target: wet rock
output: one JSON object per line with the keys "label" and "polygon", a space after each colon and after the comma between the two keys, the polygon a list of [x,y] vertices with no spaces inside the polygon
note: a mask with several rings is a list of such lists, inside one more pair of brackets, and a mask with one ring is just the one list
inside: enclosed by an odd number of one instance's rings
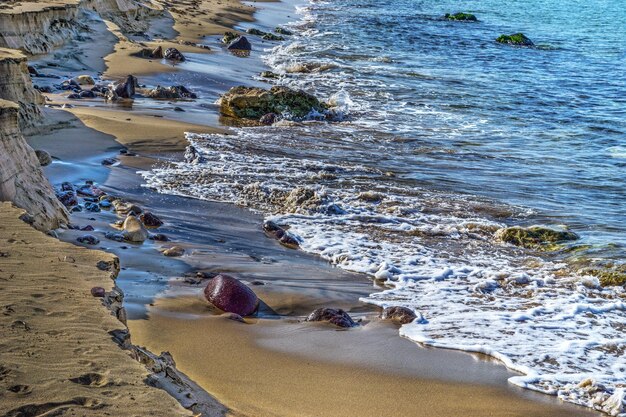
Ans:
{"label": "wet rock", "polygon": [[265,33],[262,37],[263,40],[274,41],[284,41],[285,39],[284,37],[270,33]]}
{"label": "wet rock", "polygon": [[411,322],[417,318],[417,316],[414,311],[406,307],[396,306],[392,307],[385,308],[381,314],[381,318],[385,320],[391,320],[398,323],[402,324],[406,324]]}
{"label": "wet rock", "polygon": [[174,246],[172,247],[167,249],[162,252],[164,256],[171,257],[179,257],[185,254],[185,249],[179,246]]}
{"label": "wet rock", "polygon": [[52,93],[53,91],[53,89],[49,86],[42,86],[34,85],[34,88],[42,93]]}
{"label": "wet rock", "polygon": [[181,62],[183,62],[186,60],[182,53],[178,50],[175,48],[167,48],[164,54],[164,58],[170,60]]}
{"label": "wet rock", "polygon": [[112,204],[115,210],[118,214],[125,215],[133,214],[134,215],[139,215],[144,211],[140,207],[134,204],[120,200],[114,200]]}
{"label": "wet rock", "polygon": [[235,33],[231,32],[225,32],[223,37],[222,40],[223,43],[228,45],[229,44],[234,40],[238,38],[240,36]]}
{"label": "wet rock", "polygon": [[260,75],[261,77],[270,79],[274,79],[279,78],[279,74],[275,73],[271,71],[263,71]]}
{"label": "wet rock", "polygon": [[158,46],[150,52],[150,56],[151,58],[160,59],[164,58],[164,55],[163,50],[161,46]]}
{"label": "wet rock", "polygon": [[70,210],[72,213],[81,212],[83,211],[82,206],[78,205],[76,205],[70,208],[72,209]]}
{"label": "wet rock", "polygon": [[248,287],[240,281],[235,278],[225,274],[221,274],[210,280],[204,290],[204,295],[207,300],[216,307],[228,313],[235,313],[241,316],[247,316],[253,314],[258,308],[259,300],[255,293]]}
{"label": "wet rock", "polygon": [[195,164],[204,163],[206,162],[206,158],[205,158],[201,155],[200,154],[194,146],[190,145],[186,147],[186,151],[185,152],[184,157],[187,163]]}
{"label": "wet rock", "polygon": [[532,47],[535,44],[531,40],[522,33],[516,33],[518,34],[507,35],[503,35],[499,36],[495,41],[499,43],[520,46]]}
{"label": "wet rock", "polygon": [[173,110],[177,112],[185,112],[185,110],[183,108],[179,107],[174,107]]}
{"label": "wet rock", "polygon": [[97,95],[94,91],[90,91],[84,90],[86,91],[81,91],[79,94],[80,98],[96,98],[97,96]]}
{"label": "wet rock", "polygon": [[285,234],[285,230],[280,226],[274,222],[272,221],[265,221],[263,225],[263,228],[266,233],[271,236],[277,239],[280,239]]}
{"label": "wet rock", "polygon": [[148,212],[143,212],[145,213],[141,214],[140,219],[143,223],[145,226],[150,227],[157,228],[155,227],[159,227],[164,224],[163,223],[157,216],[152,213]]}
{"label": "wet rock", "polygon": [[149,237],[151,240],[164,242],[169,241],[169,238],[164,234],[156,233],[158,234],[151,234]]}
{"label": "wet rock", "polygon": [[196,99],[197,95],[182,85],[177,85],[179,86],[163,87],[159,86],[147,92],[146,96],[153,99],[181,99],[185,98],[192,99]]}
{"label": "wet rock", "polygon": [[248,40],[245,36],[242,36],[237,38],[228,44],[227,49],[230,50],[248,51],[252,50],[252,46]]}
{"label": "wet rock", "polygon": [[89,225],[85,226],[79,229],[82,231],[94,231],[94,230],[93,226]]}
{"label": "wet rock", "polygon": [[123,233],[107,232],[105,234],[105,238],[109,239],[114,241],[121,242],[125,240]]}
{"label": "wet rock", "polygon": [[257,36],[262,36],[268,33],[255,28],[249,28],[246,32],[249,34]]}
{"label": "wet rock", "polygon": [[314,311],[307,317],[306,321],[311,322],[325,321],[335,325],[339,327],[348,328],[358,326],[358,325],[345,311],[341,309],[323,308],[319,308]]}
{"label": "wet rock", "polygon": [[105,166],[110,166],[114,165],[119,162],[116,158],[106,158],[100,163]]}
{"label": "wet rock", "polygon": [[67,96],[68,99],[74,99],[72,100],[80,99],[82,98],[80,94],[76,93],[72,93]]}
{"label": "wet rock", "polygon": [[105,194],[102,190],[92,184],[85,184],[77,189],[77,193],[80,195],[90,197],[99,197]]}
{"label": "wet rock", "polygon": [[284,28],[280,27],[276,27],[274,31],[275,33],[283,35],[290,36],[294,34],[290,31]]}
{"label": "wet rock", "polygon": [[86,202],[84,206],[85,210],[89,211],[90,212],[100,212],[101,210],[100,206],[98,203],[90,202]]}
{"label": "wet rock", "polygon": [[87,234],[79,237],[77,239],[78,242],[90,245],[95,245],[99,243],[100,242],[98,238],[92,235]]}
{"label": "wet rock", "polygon": [[132,75],[128,75],[125,82],[114,85],[108,96],[109,99],[114,100],[118,98],[123,98],[130,99],[134,97],[136,93],[136,89],[138,86],[138,82],[137,78]]}
{"label": "wet rock", "polygon": [[246,87],[241,86],[232,88],[220,98],[218,103],[220,106],[220,111],[223,115],[240,118],[244,118],[257,120],[269,113],[274,113],[280,115],[286,115],[292,118],[300,119],[305,117],[313,111],[321,112],[325,109],[320,101],[312,95],[300,90],[295,90],[282,86],[274,86],[269,90],[253,87]]}
{"label": "wet rock", "polygon": [[69,182],[63,182],[61,185],[61,190],[64,191],[75,191],[75,189],[74,185]]}
{"label": "wet rock", "polygon": [[94,79],[91,76],[87,75],[80,75],[76,77],[76,82],[80,85],[94,85],[96,84]]}
{"label": "wet rock", "polygon": [[469,13],[465,13],[459,12],[461,13],[449,14],[445,14],[444,18],[448,20],[459,21],[470,21],[474,22],[478,21],[478,20],[475,15]]}
{"label": "wet rock", "polygon": [[94,297],[101,298],[105,297],[106,292],[104,288],[100,287],[93,287],[91,290],[91,295]]}
{"label": "wet rock", "polygon": [[274,113],[269,113],[264,115],[258,120],[261,124],[269,126],[274,124],[277,120],[279,116]]}
{"label": "wet rock", "polygon": [[51,156],[47,151],[43,150],[35,150],[35,153],[38,159],[41,166],[47,166],[51,164],[52,162],[52,158]]}
{"label": "wet rock", "polygon": [[40,75],[36,68],[34,66],[30,66],[30,65],[26,68],[28,69],[28,73],[33,76],[38,76]]}
{"label": "wet rock", "polygon": [[283,235],[279,240],[280,244],[291,249],[298,249],[299,247],[299,242],[294,236],[287,232],[283,234]]}
{"label": "wet rock", "polygon": [[303,210],[308,211],[316,211],[322,203],[322,198],[312,189],[304,187],[297,187],[290,192],[285,199],[284,204],[284,208],[290,212],[299,212]]}
{"label": "wet rock", "polygon": [[72,191],[62,191],[56,194],[58,200],[66,207],[78,206],[78,200],[76,194]]}
{"label": "wet rock", "polygon": [[569,241],[577,240],[579,236],[572,232],[557,230],[540,226],[535,226],[524,228],[516,226],[500,229],[495,234],[496,239],[503,242],[531,249],[548,251],[560,249],[562,243]]}
{"label": "wet rock", "polygon": [[127,217],[122,226],[123,230],[122,234],[125,240],[131,242],[135,242],[140,243],[145,241],[148,237],[148,233],[145,227],[137,217],[131,215]]}

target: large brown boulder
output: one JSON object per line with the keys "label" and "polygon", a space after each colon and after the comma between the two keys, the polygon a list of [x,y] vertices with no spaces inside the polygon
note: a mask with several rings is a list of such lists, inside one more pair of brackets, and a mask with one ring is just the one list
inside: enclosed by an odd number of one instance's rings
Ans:
{"label": "large brown boulder", "polygon": [[312,111],[322,112],[324,108],[323,104],[314,96],[301,90],[296,90],[281,86],[274,86],[269,91],[261,88],[240,86],[232,88],[220,98],[219,102],[220,108],[220,112],[224,115],[234,117],[258,120],[263,116],[269,113],[272,113],[290,118],[301,119],[307,116]]}
{"label": "large brown boulder", "polygon": [[259,300],[255,293],[248,287],[240,281],[235,278],[225,274],[220,274],[210,280],[204,290],[205,299],[224,312],[235,313],[241,316],[247,316],[253,314],[258,308]]}

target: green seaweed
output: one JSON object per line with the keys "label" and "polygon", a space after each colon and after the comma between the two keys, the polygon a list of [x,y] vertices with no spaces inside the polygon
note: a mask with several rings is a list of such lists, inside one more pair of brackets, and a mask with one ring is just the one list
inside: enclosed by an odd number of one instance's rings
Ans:
{"label": "green seaweed", "polygon": [[496,238],[503,242],[530,249],[545,251],[553,251],[562,249],[562,243],[579,239],[578,235],[572,232],[562,231],[540,226],[535,226],[524,228],[516,226],[498,230],[496,234]]}
{"label": "green seaweed", "polygon": [[534,43],[527,37],[522,33],[518,33],[510,35],[500,35],[495,41],[499,43],[521,46],[534,46]]}
{"label": "green seaweed", "polygon": [[603,287],[616,286],[622,286],[626,285],[626,267],[622,268],[612,269],[588,269],[583,271],[584,273],[595,276],[599,279],[600,283]]}
{"label": "green seaweed", "polygon": [[468,13],[458,12],[460,13],[450,14],[449,13],[445,14],[444,18],[448,20],[459,21],[471,21],[475,22],[478,21],[478,20],[475,15]]}
{"label": "green seaweed", "polygon": [[275,33],[283,35],[289,36],[293,34],[292,32],[284,28],[280,27],[276,27],[274,31]]}
{"label": "green seaweed", "polygon": [[222,42],[226,44],[230,44],[232,41],[239,37],[236,33],[230,32],[225,32],[223,38],[222,37]]}

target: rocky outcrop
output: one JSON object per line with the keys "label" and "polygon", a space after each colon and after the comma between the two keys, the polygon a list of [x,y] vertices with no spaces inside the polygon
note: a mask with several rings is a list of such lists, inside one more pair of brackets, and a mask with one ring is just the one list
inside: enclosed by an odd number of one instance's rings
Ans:
{"label": "rocky outcrop", "polygon": [[445,14],[444,18],[448,20],[459,21],[469,21],[474,22],[478,21],[478,20],[475,15],[468,13],[458,12],[460,13],[449,14]]}
{"label": "rocky outcrop", "polygon": [[499,43],[520,46],[532,47],[534,44],[531,39],[527,37],[522,33],[517,33],[510,35],[503,35],[499,36],[495,41]]}
{"label": "rocky outcrop", "polygon": [[561,248],[563,243],[570,241],[576,240],[580,237],[572,232],[553,229],[541,226],[533,226],[525,228],[517,226],[513,227],[503,228],[497,231],[495,237],[499,241],[531,249],[546,251],[557,250]]}
{"label": "rocky outcrop", "polygon": [[18,123],[20,108],[18,104],[0,99],[0,201],[11,201],[17,206],[27,211],[28,215],[23,218],[39,230],[47,230],[54,229],[68,222],[68,214],[64,207],[57,199],[50,185],[41,170],[39,161],[33,149],[29,147],[21,133]]}
{"label": "rocky outcrop", "polygon": [[43,96],[33,86],[29,73],[27,59],[25,55],[18,51],[8,49],[0,48],[0,99],[11,101],[20,105],[19,118],[19,124],[22,129],[28,128],[40,121],[42,116],[38,105],[43,104],[44,100]]}
{"label": "rocky outcrop", "polygon": [[53,2],[31,3],[0,11],[0,47],[21,49],[30,54],[37,54],[46,53],[63,44],[77,35],[79,31],[86,29],[81,23],[83,11],[95,11],[103,18],[117,24],[124,33],[143,33],[149,28],[149,17],[162,14],[162,10],[151,3],[134,0],[68,0],[57,4]]}
{"label": "rocky outcrop", "polygon": [[258,120],[263,116],[270,113],[274,113],[282,116],[288,118],[300,119],[304,118],[312,112],[322,112],[324,108],[323,104],[314,96],[303,91],[299,90],[294,90],[287,87],[279,86],[272,87],[269,91],[260,88],[239,86],[232,88],[220,98],[219,103],[221,113],[226,116]]}

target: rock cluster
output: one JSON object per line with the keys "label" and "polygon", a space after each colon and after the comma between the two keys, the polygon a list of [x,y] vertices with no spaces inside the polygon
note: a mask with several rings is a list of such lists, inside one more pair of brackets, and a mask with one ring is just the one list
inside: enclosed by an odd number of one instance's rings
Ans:
{"label": "rock cluster", "polygon": [[226,116],[241,118],[258,120],[266,114],[272,113],[286,117],[297,119],[303,119],[312,112],[320,112],[324,111],[324,106],[316,97],[301,90],[296,90],[282,86],[275,86],[268,90],[255,87],[248,87],[241,86],[232,88],[220,98],[219,103],[221,113]]}

